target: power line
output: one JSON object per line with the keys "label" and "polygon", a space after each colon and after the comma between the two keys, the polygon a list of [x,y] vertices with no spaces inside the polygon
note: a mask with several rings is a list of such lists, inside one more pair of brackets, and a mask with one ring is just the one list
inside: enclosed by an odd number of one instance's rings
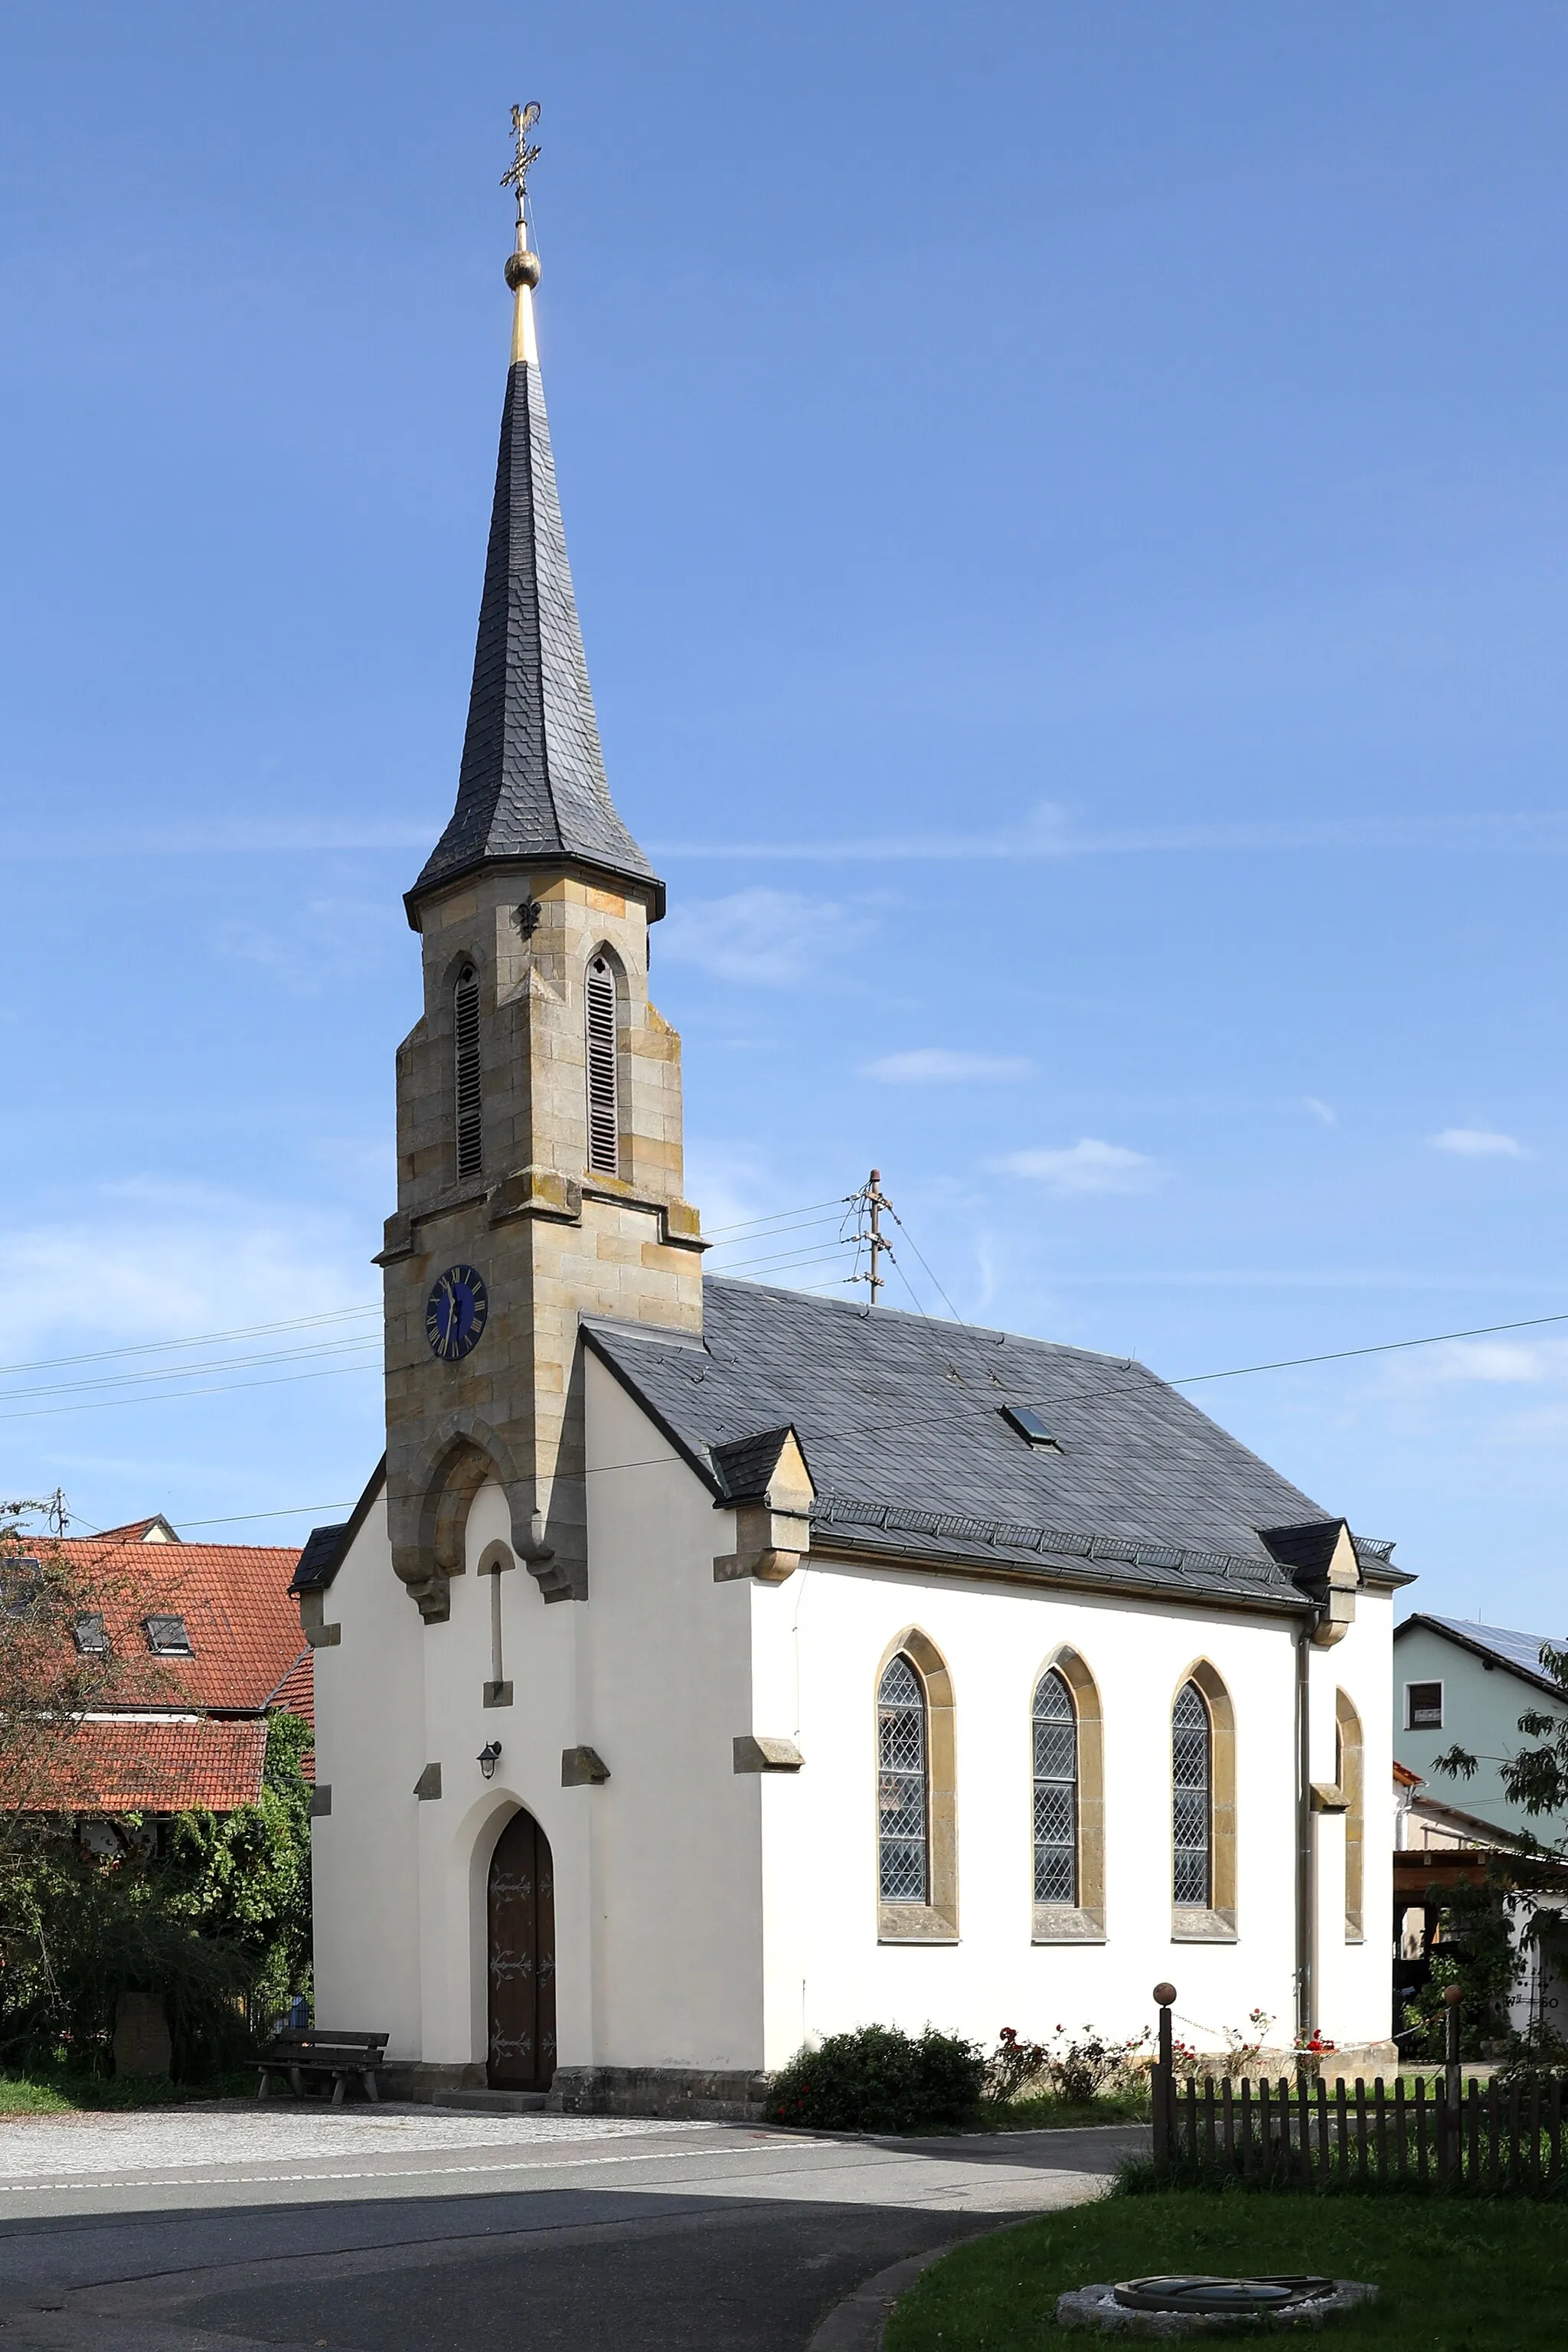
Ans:
{"label": "power line", "polygon": [[78,1355],[0,1365],[0,1377],[24,1371],[63,1368],[80,1363],[113,1360],[133,1355],[259,1337],[279,1332],[304,1328],[382,1312],[380,1301],[306,1317],[217,1332],[186,1336],[161,1341],[139,1343]]}
{"label": "power line", "polygon": [[320,1370],[282,1375],[274,1380],[216,1383],[196,1390],[86,1400],[64,1405],[29,1407],[18,1413],[0,1410],[0,1422],[21,1418],[51,1417],[63,1413],[131,1407],[144,1402],[189,1401],[236,1391],[375,1370],[375,1364],[331,1366]]}
{"label": "power line", "polygon": [[837,1196],[833,1200],[785,1209],[757,1219],[744,1220],[730,1225],[710,1228],[708,1237],[713,1239],[722,1234],[747,1231],[760,1224],[771,1223],[782,1218],[805,1214],[812,1211],[839,1207],[847,1196]]}
{"label": "power line", "polygon": [[84,1381],[0,1391],[0,1405],[16,1400],[195,1379],[215,1373],[300,1360],[311,1357],[347,1354],[373,1349],[378,1357],[382,1343],[378,1333],[357,1339],[347,1339],[318,1347],[267,1351],[252,1356],[238,1356],[212,1362],[143,1369],[126,1373],[100,1375]]}

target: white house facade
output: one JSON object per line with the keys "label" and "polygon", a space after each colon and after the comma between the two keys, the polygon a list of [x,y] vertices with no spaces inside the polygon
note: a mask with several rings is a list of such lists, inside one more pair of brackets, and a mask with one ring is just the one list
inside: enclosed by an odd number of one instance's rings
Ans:
{"label": "white house facade", "polygon": [[703,1275],[700,1218],[682,1194],[679,1041],[647,999],[647,940],[665,892],[610,802],[577,625],[532,335],[533,259],[519,229],[513,343],[467,737],[453,820],[406,900],[424,958],[425,1013],[398,1054],[399,1193],[380,1255],[386,1296],[387,1453],[349,1523],[313,1535],[294,1580],[316,1664],[316,2009],[323,2021],[384,2030],[410,2086],[503,2089],[584,2107],[742,2106],[804,2042],[869,2021],[994,2036],[1086,2022],[1120,2037],[1150,2022],[1153,1982],[1173,1979],[1187,2039],[1215,2050],[1260,2007],[1282,2042],[1321,2032],[1344,2049],[1390,2055],[1391,1774],[1392,1547],[1360,1538],[1136,1362]]}

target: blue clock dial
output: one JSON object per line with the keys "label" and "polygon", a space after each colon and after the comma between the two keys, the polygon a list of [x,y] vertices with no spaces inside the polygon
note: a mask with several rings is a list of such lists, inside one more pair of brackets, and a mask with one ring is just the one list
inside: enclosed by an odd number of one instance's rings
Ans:
{"label": "blue clock dial", "polygon": [[428,1297],[425,1322],[426,1338],[433,1353],[442,1360],[456,1361],[467,1356],[481,1339],[488,1318],[488,1294],[482,1276],[471,1266],[461,1265],[448,1268],[438,1277]]}

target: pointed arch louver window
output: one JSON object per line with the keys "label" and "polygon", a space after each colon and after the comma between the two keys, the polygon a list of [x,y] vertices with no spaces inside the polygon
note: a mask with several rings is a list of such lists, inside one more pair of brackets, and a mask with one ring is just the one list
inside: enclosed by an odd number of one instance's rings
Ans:
{"label": "pointed arch louver window", "polygon": [[616,1054],[617,1044],[616,993],[615,972],[603,956],[595,958],[588,966],[585,989],[588,1116],[588,1167],[592,1171],[615,1175],[619,1173],[619,1152]]}
{"label": "pointed arch louver window", "polygon": [[1034,1902],[1076,1906],[1079,1900],[1079,1745],[1077,1714],[1066,1678],[1054,1667],[1042,1676],[1037,1687],[1033,1704],[1034,1793]]}
{"label": "pointed arch louver window", "polygon": [[1207,1907],[1211,1903],[1213,1837],[1212,1780],[1212,1727],[1208,1707],[1194,1680],[1185,1683],[1178,1695],[1173,1715],[1173,1900],[1178,1906]]}
{"label": "pointed arch louver window", "polygon": [[479,998],[477,971],[470,963],[460,969],[454,992],[454,1066],[457,1177],[460,1180],[479,1173],[482,1167],[482,1111]]}
{"label": "pointed arch louver window", "polygon": [[879,1687],[879,1851],[880,1895],[883,1902],[925,1904],[929,1895],[929,1790],[925,1692],[920,1677],[908,1657],[900,1653],[887,1664]]}

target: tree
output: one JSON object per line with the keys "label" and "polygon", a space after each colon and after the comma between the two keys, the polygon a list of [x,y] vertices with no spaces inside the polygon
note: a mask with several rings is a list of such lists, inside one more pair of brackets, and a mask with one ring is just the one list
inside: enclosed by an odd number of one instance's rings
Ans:
{"label": "tree", "polygon": [[0,1528],[0,2055],[30,2063],[105,2064],[121,1992],[140,1990],[162,1999],[170,2022],[176,2074],[195,2074],[237,2051],[258,2008],[269,2017],[308,1983],[310,1942],[310,1792],[300,1765],[313,1735],[300,1717],[271,1717],[259,1801],[228,1814],[179,1812],[162,1844],[144,1836],[142,1815],[120,1814],[111,1851],[90,1853],[78,1832],[81,1814],[104,1819],[92,1717],[116,1708],[176,1700],[179,1685],[164,1664],[115,1636],[160,1608],[153,1559],[116,1574],[55,1542],[23,1539],[15,1508]]}
{"label": "tree", "polygon": [[[1517,1717],[1519,1732],[1540,1743],[1503,1760],[1500,1775],[1506,1797],[1533,1818],[1568,1813],[1568,1714],[1553,1715],[1533,1706]],[[1540,1668],[1563,1691],[1564,1706],[1568,1708],[1568,1652],[1543,1643],[1540,1654]],[[1434,1760],[1434,1769],[1452,1777],[1473,1778],[1479,1762],[1475,1755],[1457,1744]],[[1561,1853],[1568,1844],[1568,1827],[1548,1845],[1526,1832],[1523,1843],[1528,1850]]]}

